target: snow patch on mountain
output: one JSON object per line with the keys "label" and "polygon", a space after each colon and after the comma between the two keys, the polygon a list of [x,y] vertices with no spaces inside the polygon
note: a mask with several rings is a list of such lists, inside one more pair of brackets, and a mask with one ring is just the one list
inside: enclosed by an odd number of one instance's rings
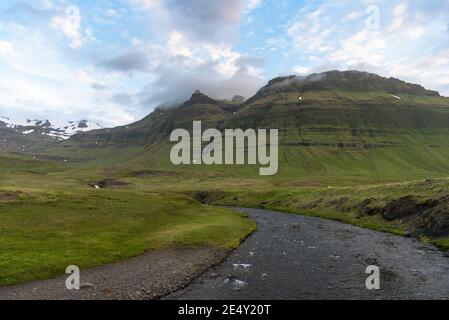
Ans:
{"label": "snow patch on mountain", "polygon": [[396,95],[390,94],[390,95],[396,99],[401,100],[401,98],[400,97]]}
{"label": "snow patch on mountain", "polygon": [[10,118],[2,116],[0,116],[0,123],[2,123],[7,126],[5,127],[11,128],[15,128],[16,126]]}
{"label": "snow patch on mountain", "polygon": [[14,119],[4,116],[0,116],[0,127],[8,128],[25,135],[34,134],[44,135],[55,138],[59,140],[66,140],[75,134],[103,128],[99,123],[92,122],[88,120],[69,121],[60,125],[54,125],[47,119],[43,120],[39,119],[26,119],[24,120]]}

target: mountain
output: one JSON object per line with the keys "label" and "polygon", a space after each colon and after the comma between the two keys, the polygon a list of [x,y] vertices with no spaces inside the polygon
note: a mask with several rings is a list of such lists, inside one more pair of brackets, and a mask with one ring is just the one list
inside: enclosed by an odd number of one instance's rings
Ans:
{"label": "mountain", "polygon": [[201,120],[204,128],[217,128],[221,130],[228,128],[278,128],[280,135],[280,167],[279,176],[292,177],[334,175],[339,176],[409,178],[445,175],[449,170],[449,98],[440,96],[438,92],[428,90],[418,85],[369,73],[356,71],[332,71],[305,77],[292,76],[273,79],[248,100],[237,98],[230,101],[217,101],[198,91],[192,94],[190,99],[177,107],[165,109],[158,108],[145,118],[132,124],[110,129],[102,129],[77,134],[52,146],[45,152],[93,165],[172,170],[191,170],[224,171],[234,174],[256,173],[256,169],[247,166],[195,167],[176,167],[170,164],[169,153],[172,145],[169,141],[169,134],[176,128],[192,129],[192,120]]}
{"label": "mountain", "polygon": [[17,132],[21,132],[22,134],[27,135],[34,133],[56,138],[56,139],[65,140],[69,138],[73,135],[79,133],[103,128],[100,124],[91,122],[87,120],[74,121],[70,121],[59,126],[54,125],[47,119],[43,120],[35,119],[34,120],[28,119],[25,122],[15,121],[8,117],[0,116],[0,127],[13,129]]}
{"label": "mountain", "polygon": [[44,149],[50,145],[56,144],[57,142],[69,139],[73,135],[78,133],[103,128],[97,123],[93,123],[87,120],[71,121],[58,126],[53,124],[47,119],[43,120],[35,119],[27,119],[24,121],[15,120],[10,117],[0,116],[0,133],[1,135],[0,150],[23,152],[35,152],[41,149]]}
{"label": "mountain", "polygon": [[384,92],[395,95],[403,94],[421,96],[439,96],[439,92],[428,90],[419,85],[407,83],[398,79],[392,78],[385,78],[375,74],[365,72],[353,71],[339,72],[341,71],[330,71],[318,74],[314,74],[304,77],[294,75],[286,77],[280,77],[272,80],[255,95],[252,99],[259,99],[263,97],[278,93],[295,92],[303,92],[315,90],[340,90],[370,92]]}

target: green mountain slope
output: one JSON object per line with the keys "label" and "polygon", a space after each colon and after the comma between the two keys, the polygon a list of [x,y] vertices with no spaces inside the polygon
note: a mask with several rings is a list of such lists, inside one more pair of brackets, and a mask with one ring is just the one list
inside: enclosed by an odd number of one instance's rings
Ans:
{"label": "green mountain slope", "polygon": [[[41,135],[38,133],[23,134],[22,132],[17,130],[13,128],[9,128],[0,121],[0,151],[7,152],[30,153],[34,153],[48,149],[51,145],[55,144],[59,141],[52,137]],[[27,129],[24,126],[23,129]]]}
{"label": "green mountain slope", "polygon": [[342,176],[396,179],[408,179],[447,175],[449,171],[449,98],[442,97],[436,92],[427,90],[420,86],[363,72],[353,71],[342,72],[332,71],[307,77],[285,77],[272,80],[253,97],[239,104],[214,100],[198,92],[194,93],[191,99],[176,108],[166,109],[157,109],[145,118],[133,124],[116,128],[99,130],[75,135],[69,140],[47,150],[49,154],[68,158],[72,162],[103,167],[116,166],[160,170],[190,170],[206,172],[223,172],[236,175],[245,174],[257,175],[259,166],[193,166],[174,167],[169,160],[170,149],[173,144],[169,142],[169,136],[173,129],[184,128],[191,130],[193,120],[203,120],[203,128],[278,128],[280,136],[279,167],[279,177],[301,177]]}

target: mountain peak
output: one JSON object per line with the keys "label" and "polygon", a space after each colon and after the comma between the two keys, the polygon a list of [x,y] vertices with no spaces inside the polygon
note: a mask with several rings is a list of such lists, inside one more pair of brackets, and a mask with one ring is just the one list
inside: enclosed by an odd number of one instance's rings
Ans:
{"label": "mountain peak", "polygon": [[272,86],[281,83],[285,81],[290,81],[300,76],[293,75],[289,75],[291,76],[278,77],[273,79],[268,82],[267,86]]}
{"label": "mountain peak", "polygon": [[74,121],[70,121],[59,126],[53,124],[47,119],[43,120],[35,119],[26,119],[25,121],[21,121],[4,116],[0,116],[0,128],[8,128],[24,135],[31,135],[29,134],[48,136],[60,140],[65,140],[75,134],[82,132],[104,128],[100,124],[91,122],[87,120]]}
{"label": "mountain peak", "polygon": [[26,122],[28,126],[34,126],[38,127],[47,128],[52,127],[52,126],[51,122],[47,119],[43,120],[36,119],[32,120],[31,119],[27,119]]}
{"label": "mountain peak", "polygon": [[231,100],[231,102],[237,103],[241,103],[245,101],[246,98],[243,96],[239,95],[235,95]]}
{"label": "mountain peak", "polygon": [[429,96],[439,96],[439,92],[428,90],[421,86],[416,84],[412,84],[395,78],[387,78],[371,73],[354,70],[344,71],[333,70],[327,72],[311,74],[307,76],[300,76],[292,75],[285,77],[279,77],[272,80],[256,94],[256,97],[263,97],[274,93],[285,92],[302,92],[314,90],[337,90],[360,91],[383,91],[392,94],[424,95]]}
{"label": "mountain peak", "polygon": [[184,103],[184,106],[187,106],[195,104],[211,104],[218,105],[218,102],[215,100],[202,93],[201,92],[200,90],[196,90],[192,95],[190,99]]}

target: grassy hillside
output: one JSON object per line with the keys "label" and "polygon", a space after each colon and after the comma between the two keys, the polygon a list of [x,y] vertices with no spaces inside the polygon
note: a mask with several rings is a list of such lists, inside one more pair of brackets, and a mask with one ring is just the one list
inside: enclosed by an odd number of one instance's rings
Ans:
{"label": "grassy hillside", "polygon": [[21,132],[29,129],[33,131],[35,127],[22,127],[20,131],[14,128],[10,128],[6,125],[0,120],[0,152],[7,152],[30,153],[38,153],[49,148],[54,145],[58,144],[58,140],[55,138],[47,135],[43,135],[39,132],[31,132],[28,134],[24,134]]}
{"label": "grassy hillside", "polygon": [[198,92],[188,101],[176,108],[158,109],[142,120],[127,126],[78,134],[68,141],[46,150],[51,155],[69,159],[73,167],[117,168],[147,170],[182,171],[188,173],[208,173],[250,177],[258,174],[258,166],[173,166],[169,160],[170,149],[174,144],[169,142],[169,135],[176,127],[191,130],[193,120],[201,120],[204,128],[243,128],[278,128],[280,133],[279,172],[276,178],[321,179],[344,177],[352,180],[371,181],[394,181],[446,176],[449,169],[449,99],[416,85],[363,73],[331,73],[322,81],[311,78],[302,82],[291,77],[275,79],[246,102],[232,104],[225,101],[216,101]]}

